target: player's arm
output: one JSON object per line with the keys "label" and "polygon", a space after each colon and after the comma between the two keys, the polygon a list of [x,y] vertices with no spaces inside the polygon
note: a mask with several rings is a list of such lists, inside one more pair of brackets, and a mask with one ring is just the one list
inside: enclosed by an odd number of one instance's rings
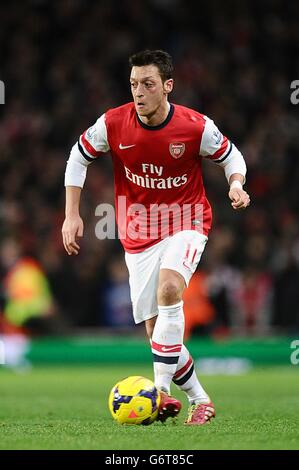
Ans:
{"label": "player's arm", "polygon": [[83,228],[84,230],[83,220],[81,219],[79,210],[81,193],[82,188],[75,186],[66,186],[66,194],[65,215],[65,219],[62,228],[62,232],[63,242],[65,249],[69,255],[78,254],[80,248],[76,240],[78,237],[83,237]]}
{"label": "player's arm", "polygon": [[245,182],[246,170],[246,164],[241,153],[233,143],[219,131],[217,127],[211,119],[205,117],[205,127],[202,136],[200,151],[201,155],[210,159],[223,168],[230,188],[228,195],[231,201],[232,207],[236,210],[246,208],[250,203],[250,198],[247,192],[242,188]]}
{"label": "player's arm", "polygon": [[230,188],[228,194],[231,201],[232,207],[236,210],[240,209],[244,209],[249,206],[250,202],[250,197],[248,193],[242,188],[245,182],[245,176],[239,173],[234,173],[230,176],[229,181]]}
{"label": "player's arm", "polygon": [[65,174],[66,199],[65,210],[65,219],[62,228],[62,234],[63,242],[66,252],[70,255],[79,253],[80,247],[76,238],[83,236],[84,225],[80,213],[80,201],[82,189],[84,185],[86,177],[88,165],[110,149],[107,138],[107,132],[105,122],[105,117],[103,114],[97,121],[97,122],[81,135],[78,141],[72,148],[67,164]]}

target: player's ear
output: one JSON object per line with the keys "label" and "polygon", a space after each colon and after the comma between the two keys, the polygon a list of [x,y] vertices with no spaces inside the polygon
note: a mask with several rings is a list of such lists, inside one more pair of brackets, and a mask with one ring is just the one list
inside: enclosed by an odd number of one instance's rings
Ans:
{"label": "player's ear", "polygon": [[165,93],[167,93],[167,94],[171,92],[172,91],[174,82],[173,79],[169,79],[165,81],[163,85]]}

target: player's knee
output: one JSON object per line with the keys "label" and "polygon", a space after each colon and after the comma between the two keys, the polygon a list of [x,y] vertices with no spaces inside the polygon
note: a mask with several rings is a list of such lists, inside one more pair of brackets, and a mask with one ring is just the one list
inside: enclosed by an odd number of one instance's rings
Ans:
{"label": "player's knee", "polygon": [[158,291],[158,304],[161,305],[171,305],[180,302],[181,298],[181,290],[179,287],[178,283],[177,283],[173,280],[166,280],[159,286]]}

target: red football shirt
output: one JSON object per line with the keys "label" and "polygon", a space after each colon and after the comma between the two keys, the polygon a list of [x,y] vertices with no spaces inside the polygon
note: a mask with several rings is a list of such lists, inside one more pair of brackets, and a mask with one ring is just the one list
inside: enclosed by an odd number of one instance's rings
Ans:
{"label": "red football shirt", "polygon": [[141,252],[167,236],[184,229],[196,230],[207,236],[211,227],[212,217],[211,207],[206,197],[202,177],[202,157],[207,157],[219,162],[223,161],[231,151],[232,144],[219,131],[212,121],[204,115],[183,106],[171,104],[168,116],[164,122],[157,126],[149,126],[143,123],[137,114],[133,103],[129,103],[117,108],[108,110],[101,118],[80,137],[78,145],[82,155],[90,161],[110,150],[112,156],[114,169],[115,197],[116,214],[120,239],[127,253]]}

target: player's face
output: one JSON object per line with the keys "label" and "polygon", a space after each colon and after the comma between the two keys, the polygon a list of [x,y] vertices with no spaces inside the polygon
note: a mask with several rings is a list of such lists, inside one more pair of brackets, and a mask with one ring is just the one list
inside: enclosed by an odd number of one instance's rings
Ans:
{"label": "player's face", "polygon": [[159,73],[157,66],[153,65],[148,65],[146,66],[136,66],[132,67],[130,79],[132,93],[137,113],[141,116],[151,116],[156,113],[159,108],[167,101],[167,95],[171,92],[173,85],[173,79],[167,80],[163,83],[162,79]]}

